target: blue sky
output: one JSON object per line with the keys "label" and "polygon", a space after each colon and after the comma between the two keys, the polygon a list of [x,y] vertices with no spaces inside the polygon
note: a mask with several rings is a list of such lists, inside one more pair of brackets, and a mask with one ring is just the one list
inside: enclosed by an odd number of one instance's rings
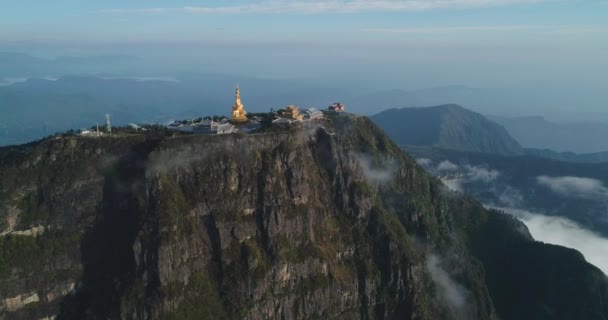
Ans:
{"label": "blue sky", "polygon": [[51,1],[16,0],[10,1],[0,0],[0,39],[5,42],[25,42],[106,43],[130,41],[151,42],[218,42],[244,41],[323,44],[327,43],[364,44],[398,44],[410,41],[444,44],[473,41],[536,43],[540,37],[549,43],[559,44],[561,39],[573,38],[583,43],[605,40],[608,35],[608,1],[543,0],[408,0],[268,1],[191,1],[176,0],[120,1],[114,0],[98,1],[55,0]]}

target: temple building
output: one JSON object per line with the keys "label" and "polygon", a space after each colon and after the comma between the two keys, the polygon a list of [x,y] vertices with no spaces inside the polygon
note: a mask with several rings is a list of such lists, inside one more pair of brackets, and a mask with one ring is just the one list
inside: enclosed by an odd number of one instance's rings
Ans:
{"label": "temple building", "polygon": [[344,105],[341,103],[337,102],[335,103],[334,103],[328,107],[328,110],[335,112],[343,112],[347,111],[344,109],[346,109]]}
{"label": "temple building", "polygon": [[246,112],[240,98],[240,91],[238,86],[238,84],[236,88],[235,101],[232,107],[232,121],[238,123],[246,122],[247,120]]}
{"label": "temple building", "polygon": [[284,109],[283,109],[281,113],[282,117],[289,118],[287,119],[298,121],[302,120],[305,117],[299,112],[299,108],[294,105],[291,105]]}

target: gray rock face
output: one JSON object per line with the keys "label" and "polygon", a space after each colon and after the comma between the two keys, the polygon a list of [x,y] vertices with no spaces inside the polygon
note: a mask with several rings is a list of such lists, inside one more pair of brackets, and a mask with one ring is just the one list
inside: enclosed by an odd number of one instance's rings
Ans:
{"label": "gray rock face", "polygon": [[[5,267],[0,270],[0,319],[56,318],[61,319],[288,319],[331,318],[350,319],[389,318],[410,319],[465,318],[490,319],[496,317],[484,283],[478,276],[479,264],[469,255],[460,240],[453,241],[448,237],[454,218],[438,184],[363,117],[351,119],[345,116],[322,124],[291,129],[286,132],[257,135],[197,136],[162,138],[139,136],[115,138],[66,138],[0,150],[0,233]],[[444,262],[455,267],[450,274],[467,283],[466,306],[453,307],[441,299],[425,263],[428,248],[450,248],[458,252]],[[360,164],[362,153],[371,159],[373,171]]]}

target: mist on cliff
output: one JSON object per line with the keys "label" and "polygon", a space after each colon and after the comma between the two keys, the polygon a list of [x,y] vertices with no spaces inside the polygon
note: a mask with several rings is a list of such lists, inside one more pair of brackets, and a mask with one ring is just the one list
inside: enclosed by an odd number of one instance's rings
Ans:
{"label": "mist on cliff", "polygon": [[430,254],[427,260],[426,265],[432,280],[436,286],[441,300],[444,303],[449,307],[456,318],[464,320],[469,318],[467,307],[468,301],[468,297],[471,296],[470,292],[461,284],[454,280],[446,270],[442,266],[442,260],[437,254]]}
{"label": "mist on cliff", "polygon": [[395,172],[397,168],[396,163],[392,160],[386,160],[379,164],[374,163],[370,155],[366,154],[358,154],[357,157],[358,162],[364,176],[368,181],[370,183],[374,185],[380,184],[388,182],[392,179]]}

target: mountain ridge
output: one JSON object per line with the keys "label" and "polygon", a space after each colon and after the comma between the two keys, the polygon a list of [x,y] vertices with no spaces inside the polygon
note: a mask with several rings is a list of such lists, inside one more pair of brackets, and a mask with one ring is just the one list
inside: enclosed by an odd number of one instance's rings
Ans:
{"label": "mountain ridge", "polygon": [[498,123],[505,127],[510,134],[522,144],[525,148],[550,149],[561,153],[570,152],[588,154],[593,154],[602,153],[608,151],[608,144],[605,140],[598,138],[608,135],[608,125],[600,122],[582,122],[558,123],[546,120],[543,116],[519,117],[512,118],[493,116],[488,116],[489,119]]}
{"label": "mountain ridge", "polygon": [[448,104],[431,107],[422,107],[395,109],[390,109],[371,116],[371,119],[386,131],[388,135],[401,145],[429,145],[452,149],[510,155],[516,155],[524,153],[523,149],[516,140],[512,138],[504,128],[497,124],[488,120],[480,114],[476,113],[454,104]]}

